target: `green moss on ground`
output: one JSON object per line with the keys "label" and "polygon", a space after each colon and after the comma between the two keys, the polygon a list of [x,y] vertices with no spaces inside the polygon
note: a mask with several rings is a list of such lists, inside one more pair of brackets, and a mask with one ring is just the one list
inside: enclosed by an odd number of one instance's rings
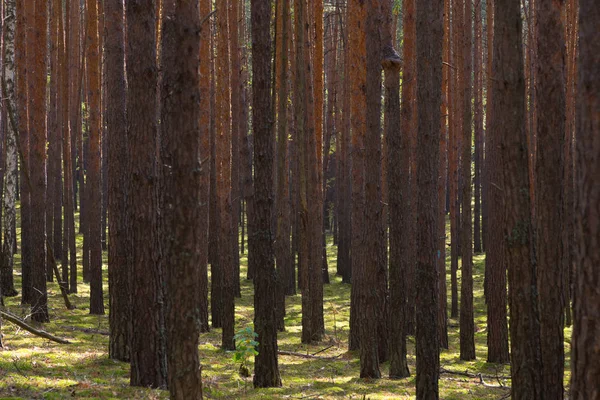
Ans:
{"label": "green moss on ground", "polygon": [[[318,356],[338,358],[334,360],[307,359],[293,356],[279,356],[283,388],[253,390],[251,378],[243,379],[238,374],[238,365],[232,361],[233,353],[220,350],[221,330],[216,328],[200,336],[200,352],[205,398],[232,399],[244,398],[253,399],[402,399],[414,398],[415,374],[414,338],[409,337],[408,356],[412,377],[400,381],[387,378],[389,363],[380,366],[384,378],[376,381],[359,379],[359,362],[357,353],[347,351],[350,303],[350,286],[341,283],[341,278],[334,276],[336,248],[330,243],[327,249],[332,283],[324,288],[324,305],[326,336],[320,344],[307,346],[300,343],[301,319],[301,295],[287,298],[286,331],[279,334],[279,346],[281,350],[312,354],[329,347]],[[87,333],[73,329],[91,328],[100,331],[108,331],[108,316],[89,316],[89,286],[81,282],[78,287],[79,294],[69,296],[77,308],[71,311],[65,309],[57,283],[48,283],[51,322],[43,326],[45,330],[72,341],[71,345],[62,345],[39,338],[8,323],[3,324],[5,350],[0,351],[0,398],[47,399],[83,398],[106,399],[167,399],[169,394],[163,390],[129,387],[129,364],[108,359],[108,337],[101,334]],[[450,349],[441,352],[441,365],[447,369],[494,375],[509,375],[509,366],[486,363],[486,313],[483,295],[483,255],[474,257],[474,294],[477,361],[469,362],[459,361],[458,320],[449,319]],[[478,380],[456,375],[442,374],[440,381],[440,397],[446,399],[500,399],[508,394],[508,389],[484,387]],[[236,299],[236,330],[252,326],[253,312],[253,290],[251,282],[242,279],[242,299]],[[24,318],[29,310],[20,307],[20,296],[5,299],[7,309]],[[16,258],[17,285],[20,289],[20,259]],[[242,277],[245,277],[247,260],[245,254],[242,258]],[[105,281],[105,304],[108,305],[108,289]],[[568,369],[570,345],[566,343]],[[566,329],[565,337],[570,337],[570,329]],[[106,277],[106,257],[103,271]],[[490,384],[498,385],[496,381],[488,380]],[[81,236],[77,246],[81,249]],[[565,383],[569,374],[567,369]],[[450,283],[448,274],[448,292]]]}

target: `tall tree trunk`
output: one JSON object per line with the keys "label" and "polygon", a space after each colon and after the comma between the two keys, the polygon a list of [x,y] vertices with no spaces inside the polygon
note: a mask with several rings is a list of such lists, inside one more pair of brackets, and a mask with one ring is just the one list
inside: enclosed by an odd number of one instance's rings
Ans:
{"label": "tall tree trunk", "polygon": [[228,5],[229,29],[230,62],[231,110],[231,189],[232,245],[233,277],[234,293],[236,297],[241,297],[240,280],[239,234],[240,212],[240,159],[239,155],[240,141],[240,110],[241,106],[240,101],[240,75],[241,71],[240,62],[239,33],[238,27],[239,25],[239,9],[241,2],[238,0],[230,0]]}
{"label": "tall tree trunk", "polygon": [[185,400],[192,399],[202,399],[202,387],[198,348],[201,328],[200,291],[198,287],[201,271],[198,267],[200,259],[198,240],[201,236],[200,231],[205,223],[200,217],[199,196],[203,188],[196,172],[199,168],[200,141],[198,135],[200,128],[200,77],[198,73],[200,58],[200,36],[188,34],[200,30],[200,12],[197,2],[166,2],[163,7],[163,24],[161,50],[163,74],[161,92],[161,156],[163,167],[164,197],[164,221],[166,241],[164,254],[166,262],[165,274],[167,309],[166,313],[168,386],[171,399]]}
{"label": "tall tree trunk", "polygon": [[577,161],[576,226],[578,249],[577,248],[578,263],[576,271],[574,295],[574,314],[571,391],[571,399],[578,400],[597,398],[599,393],[598,385],[600,373],[600,336],[598,318],[600,303],[598,288],[600,284],[600,252],[599,243],[600,197],[598,177],[600,176],[600,126],[597,121],[600,110],[600,80],[598,75],[600,68],[600,43],[597,39],[598,34],[597,22],[600,17],[600,5],[597,1],[579,0],[579,45],[577,95]]}
{"label": "tall tree trunk", "polygon": [[[6,177],[3,204],[4,209],[3,216],[3,222],[4,240],[2,244],[2,255],[0,279],[1,283],[1,291],[3,296],[16,296],[17,292],[14,287],[13,272],[13,262],[16,249],[14,245],[15,240],[13,228],[16,223],[16,215],[17,167],[17,145],[16,128],[9,123],[6,127]],[[15,41],[16,13],[16,0],[6,0],[4,8],[4,72],[4,79],[6,91],[4,101],[8,103],[11,110],[17,110],[15,55],[16,45]]]}
{"label": "tall tree trunk", "polygon": [[485,177],[484,185],[487,201],[488,228],[483,230],[486,241],[485,275],[484,290],[488,313],[487,318],[487,344],[488,350],[487,361],[495,363],[505,363],[510,361],[508,343],[507,306],[506,271],[505,245],[502,232],[503,220],[504,199],[502,191],[502,175],[503,163],[498,133],[494,131],[494,93],[492,89],[493,80],[492,75],[494,30],[493,17],[494,8],[492,0],[488,0],[486,5],[487,19],[487,36],[488,40],[486,120]]}
{"label": "tall tree trunk", "polygon": [[71,187],[71,195],[72,199],[71,206],[72,217],[70,224],[73,228],[71,234],[69,247],[70,259],[70,271],[69,293],[77,293],[77,271],[76,238],[74,210],[77,208],[76,202],[77,196],[77,185],[75,172],[77,159],[78,149],[76,145],[80,130],[81,104],[81,91],[82,73],[80,43],[80,8],[78,4],[66,2],[69,8],[68,19],[69,17],[68,46],[69,58],[68,56],[69,82],[69,131],[71,151],[71,157],[69,161],[69,172]]}
{"label": "tall tree trunk", "polygon": [[564,304],[563,269],[561,261],[563,194],[563,145],[565,134],[565,42],[561,16],[564,1],[552,2],[537,1],[536,17],[537,21],[536,88],[536,114],[537,120],[535,170],[536,184],[535,243],[537,266],[537,281],[539,292],[541,352],[543,369],[542,374],[543,399],[563,400],[564,352]]}
{"label": "tall tree trunk", "polygon": [[221,293],[222,305],[222,347],[227,350],[233,350],[235,346],[234,339],[234,275],[232,215],[231,182],[231,137],[232,133],[231,126],[230,66],[229,61],[230,54],[228,44],[228,16],[225,11],[227,7],[227,0],[218,0],[216,8],[224,11],[217,15],[217,54],[215,67],[216,71],[216,89],[217,93],[216,106],[216,167],[217,177],[216,188],[219,207],[219,263],[222,273],[222,289]]}
{"label": "tall tree trunk", "polygon": [[107,116],[108,162],[108,211],[111,217],[109,221],[108,268],[110,306],[109,321],[110,330],[109,353],[110,358],[129,362],[131,331],[130,323],[131,315],[130,292],[131,288],[132,258],[131,235],[129,229],[130,208],[133,205],[129,203],[131,177],[128,175],[127,162],[129,151],[129,143],[127,134],[126,105],[125,64],[124,9],[122,0],[105,0],[105,19],[107,36],[105,40]]}
{"label": "tall tree trunk", "polygon": [[475,24],[474,31],[475,35],[473,56],[474,80],[473,88],[474,94],[474,125],[475,143],[474,166],[474,209],[473,232],[473,247],[475,253],[482,253],[481,234],[481,208],[482,201],[481,176],[483,161],[483,111],[482,66],[483,51],[482,42],[483,38],[482,17],[482,1],[476,1],[474,19]]}
{"label": "tall tree trunk", "polygon": [[164,325],[164,303],[162,263],[159,258],[160,244],[157,215],[158,207],[158,173],[156,169],[157,99],[157,65],[155,34],[156,17],[154,0],[126,2],[127,39],[126,70],[128,80],[127,113],[127,136],[130,146],[130,152],[137,156],[129,158],[128,166],[131,179],[131,193],[130,200],[132,205],[130,223],[133,250],[131,312],[132,333],[131,344],[131,386],[163,387],[166,383],[166,363]]}
{"label": "tall tree trunk", "polygon": [[[253,73],[252,88],[254,116],[253,121],[255,180],[254,204],[256,232],[269,232],[272,225],[272,210],[273,168],[274,162],[272,136],[273,111],[271,101],[271,75],[272,71],[271,50],[271,2],[264,0],[251,0],[251,29],[253,42],[252,49],[252,69]],[[278,366],[277,349],[277,327],[275,310],[273,306],[276,302],[275,294],[278,283],[274,262],[274,252],[271,235],[263,233],[255,237],[253,246],[256,269],[254,278],[255,292],[254,302],[255,308],[254,324],[258,337],[258,353],[255,357],[254,387],[278,387],[282,385]]]}
{"label": "tall tree trunk", "polygon": [[390,329],[389,334],[390,378],[401,378],[410,376],[407,362],[406,333],[406,288],[407,284],[404,276],[406,272],[402,260],[403,245],[407,243],[403,229],[404,223],[402,210],[403,198],[406,194],[401,185],[402,174],[401,163],[397,161],[402,159],[402,142],[400,126],[400,115],[398,111],[400,107],[400,75],[401,61],[400,57],[394,48],[392,25],[392,0],[382,0],[382,9],[385,28],[383,38],[383,66],[385,74],[385,121],[386,129],[385,136],[387,151],[388,205],[389,217],[389,294],[390,298],[389,307]]}
{"label": "tall tree trunk", "polygon": [[[208,332],[210,328],[209,321],[208,279],[209,227],[210,171],[210,93],[211,89],[210,68],[210,58],[211,49],[210,42],[211,26],[209,21],[205,21],[200,27],[200,65],[199,69],[200,77],[200,123],[199,127],[200,147],[200,180],[199,219],[200,223],[198,236],[199,256],[198,266],[200,270],[198,283],[200,316],[200,332]],[[211,0],[200,0],[200,17],[202,21],[211,12]]]}
{"label": "tall tree trunk", "polygon": [[46,55],[48,6],[46,1],[35,1],[35,20],[30,20],[32,29],[28,36],[28,51],[32,49],[32,70],[28,80],[29,90],[29,110],[36,110],[29,113],[30,125],[30,146],[29,181],[31,193],[31,227],[38,227],[31,230],[31,248],[32,256],[31,273],[32,291],[31,295],[32,313],[32,320],[39,322],[49,322],[47,303],[46,273],[45,230],[39,227],[44,227],[46,206],[46,184],[45,179],[46,151],[46,81],[47,53]]}
{"label": "tall tree trunk", "polygon": [[87,222],[90,236],[84,236],[84,241],[89,240],[90,263],[89,267],[90,273],[90,314],[104,314],[102,279],[102,272],[101,195],[101,132],[102,128],[101,103],[101,63],[98,24],[98,0],[86,0],[87,24],[86,34],[87,50],[86,68],[88,77],[89,115],[88,131],[89,151],[89,170],[86,182],[86,190],[88,213]]}
{"label": "tall tree trunk", "polygon": [[462,243],[461,282],[460,317],[460,360],[475,360],[475,345],[474,336],[475,332],[473,302],[473,279],[472,212],[471,206],[472,196],[471,162],[472,128],[471,96],[472,92],[472,19],[471,0],[465,0],[463,15],[462,49],[463,71],[462,80],[463,98],[462,139],[461,160],[462,206],[460,239]]}
{"label": "tall tree trunk", "polygon": [[351,121],[351,144],[352,148],[351,173],[352,187],[351,196],[352,206],[351,213],[352,233],[350,249],[352,259],[351,274],[352,279],[350,321],[349,350],[360,350],[360,325],[359,320],[364,312],[360,307],[360,283],[364,275],[364,268],[366,261],[366,240],[364,231],[365,217],[364,213],[365,209],[364,180],[365,182],[364,161],[365,157],[364,146],[366,127],[366,32],[361,27],[366,20],[367,12],[365,3],[356,0],[351,0],[348,6],[349,53],[350,73],[348,77],[350,81]]}
{"label": "tall tree trunk", "polygon": [[402,82],[401,129],[402,134],[400,161],[402,176],[400,183],[407,196],[403,196],[403,202],[401,210],[404,214],[401,218],[404,223],[401,228],[406,234],[403,240],[402,257],[404,276],[407,282],[407,290],[405,319],[407,334],[415,334],[415,292],[416,242],[413,237],[415,233],[415,216],[411,215],[416,211],[415,206],[414,170],[412,163],[415,157],[414,152],[414,145],[412,137],[416,137],[417,124],[416,113],[416,87],[417,77],[416,54],[416,0],[406,0],[403,5],[403,24],[404,34],[403,58],[404,62]]}
{"label": "tall tree trunk", "polygon": [[417,87],[417,106],[418,134],[419,140],[417,146],[417,178],[418,196],[417,230],[416,306],[418,313],[416,328],[416,342],[417,370],[416,385],[417,399],[438,399],[439,359],[438,306],[437,249],[436,233],[437,229],[437,180],[439,169],[440,116],[442,75],[443,25],[443,0],[432,0],[419,2],[416,15],[416,39],[418,76]]}
{"label": "tall tree trunk", "polygon": [[17,106],[19,122],[19,128],[18,140],[22,153],[20,161],[20,185],[21,193],[20,197],[21,205],[21,261],[22,283],[22,305],[30,304],[32,300],[31,281],[32,277],[31,272],[31,251],[30,188],[27,182],[25,171],[29,165],[29,141],[30,131],[28,113],[28,83],[30,72],[26,65],[33,65],[30,59],[32,52],[26,50],[31,47],[28,42],[31,35],[30,27],[33,23],[35,3],[17,0],[16,6],[17,14],[16,32],[17,38],[15,57],[15,63],[17,67]]}
{"label": "tall tree trunk", "polygon": [[445,349],[449,348],[448,337],[447,287],[446,260],[446,195],[448,171],[447,166],[448,157],[449,105],[449,86],[451,74],[450,63],[450,0],[444,0],[444,21],[443,60],[447,60],[442,67],[442,97],[440,126],[441,126],[438,185],[438,217],[437,226],[438,248],[438,259],[437,257],[439,280],[439,301],[438,316],[440,347]]}
{"label": "tall tree trunk", "polygon": [[450,85],[451,101],[449,137],[449,182],[450,218],[451,275],[451,318],[459,318],[458,291],[458,280],[457,276],[459,253],[459,219],[460,213],[459,194],[459,149],[460,123],[462,116],[460,112],[462,108],[460,87],[459,70],[458,66],[460,63],[460,36],[461,30],[459,22],[460,18],[459,4],[458,0],[452,1],[452,22],[450,27],[451,45],[451,60],[450,64],[454,66],[451,74]]}
{"label": "tall tree trunk", "polygon": [[496,1],[494,13],[494,32],[493,107],[492,116],[496,122],[493,133],[497,138],[500,147],[504,178],[501,186],[505,201],[503,209],[503,231],[505,243],[506,264],[508,271],[510,314],[512,395],[514,399],[543,399],[542,386],[542,370],[540,348],[540,331],[537,299],[536,266],[533,262],[533,240],[528,160],[525,125],[526,120],[523,51],[521,39],[521,28],[520,5],[518,0],[508,0],[503,2]]}

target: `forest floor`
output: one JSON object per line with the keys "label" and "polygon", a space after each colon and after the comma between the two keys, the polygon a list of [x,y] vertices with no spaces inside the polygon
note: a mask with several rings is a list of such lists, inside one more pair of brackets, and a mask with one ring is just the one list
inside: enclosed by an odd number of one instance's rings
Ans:
{"label": "forest floor", "polygon": [[[301,344],[301,294],[286,298],[286,331],[278,334],[279,350],[305,354],[318,354],[317,358],[305,358],[294,355],[279,355],[279,363],[283,387],[271,389],[252,389],[252,377],[244,379],[239,374],[239,363],[234,362],[233,353],[220,350],[221,329],[214,329],[200,337],[200,353],[205,398],[224,399],[327,399],[406,399],[415,397],[415,354],[414,337],[408,337],[408,359],[411,377],[400,380],[388,379],[389,362],[381,365],[382,379],[376,380],[359,379],[359,352],[348,352],[350,285],[342,284],[340,277],[335,276],[336,247],[329,243],[327,249],[331,282],[324,290],[324,310],[326,335],[321,343],[309,346]],[[55,335],[68,339],[72,344],[58,344],[35,336],[4,321],[2,328],[5,349],[0,351],[0,399],[63,399],[67,398],[90,399],[167,399],[168,391],[155,389],[133,388],[129,386],[129,364],[108,359],[108,316],[89,315],[89,285],[82,283],[78,286],[79,293],[70,295],[71,301],[78,307],[74,310],[66,310],[57,283],[48,283],[50,322],[44,325],[43,329]],[[484,255],[476,255],[474,259],[474,298],[476,333],[476,361],[464,362],[459,359],[459,344],[458,319],[449,319],[449,350],[441,351],[441,365],[443,369],[454,372],[485,375],[484,379],[443,372],[440,378],[440,399],[506,399],[510,397],[510,381],[494,378],[510,375],[509,365],[486,364],[486,310],[483,294]],[[236,331],[253,326],[253,285],[243,278],[241,282],[242,297],[236,300]],[[28,310],[20,306],[20,296],[5,299],[6,309],[25,318]],[[570,343],[571,327],[565,330],[566,344],[565,386],[569,377]],[[20,289],[20,259],[16,258],[17,289]],[[242,255],[242,278],[246,275],[246,255]],[[108,288],[105,280],[104,289],[106,306],[108,311]],[[448,301],[450,301],[450,277],[448,273]],[[106,252],[104,253],[104,276],[106,277]],[[81,250],[81,236],[77,243]]]}

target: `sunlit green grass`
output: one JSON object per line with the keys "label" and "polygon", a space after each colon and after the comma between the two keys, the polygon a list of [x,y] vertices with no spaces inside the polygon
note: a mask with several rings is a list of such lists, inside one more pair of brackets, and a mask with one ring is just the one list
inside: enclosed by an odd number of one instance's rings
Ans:
{"label": "sunlit green grass", "polygon": [[[200,351],[205,398],[238,398],[261,399],[275,398],[306,399],[329,398],[362,399],[391,399],[414,398],[415,372],[414,337],[409,337],[408,356],[412,377],[400,381],[387,378],[389,363],[382,364],[381,369],[384,378],[376,381],[359,379],[359,354],[347,351],[349,326],[350,286],[342,283],[340,278],[335,276],[336,247],[329,242],[327,250],[332,283],[324,288],[324,307],[326,335],[321,343],[307,346],[300,343],[301,321],[301,298],[299,294],[286,299],[286,331],[279,334],[279,349],[312,354],[330,346],[318,356],[338,358],[334,360],[307,359],[293,356],[279,356],[283,388],[253,390],[251,378],[245,380],[238,375],[238,365],[233,362],[231,353],[220,349],[221,329],[214,329],[200,337]],[[3,325],[5,350],[0,352],[0,398],[39,398],[48,399],[81,398],[161,399],[169,397],[166,391],[129,387],[129,364],[108,359],[108,336],[84,333],[70,328],[90,328],[108,331],[108,316],[89,316],[89,286],[83,283],[79,276],[78,294],[69,296],[78,309],[70,311],[65,308],[56,282],[48,285],[51,320],[43,329],[72,341],[71,345],[62,345],[39,338],[8,323]],[[450,349],[441,353],[441,366],[447,369],[494,375],[509,375],[509,366],[486,364],[486,313],[483,295],[483,254],[474,257],[474,294],[477,361],[465,362],[459,360],[458,320],[449,319]],[[442,374],[440,381],[440,397],[446,399],[499,399],[508,394],[507,389],[486,387],[477,380],[461,376]],[[245,280],[247,257],[242,254],[242,298],[236,300],[236,330],[253,325],[253,289],[250,281]],[[20,296],[5,299],[7,308],[18,315],[27,316],[28,310],[20,307]],[[17,287],[20,291],[20,261],[17,255],[16,262]],[[447,258],[448,276],[448,299],[450,303],[449,257]],[[108,289],[105,281],[105,303],[108,312]],[[80,257],[82,241],[80,234],[77,240]],[[567,365],[571,346],[566,344]],[[106,277],[106,253],[103,269]],[[499,385],[496,381],[488,380],[490,384]],[[570,337],[570,328],[564,335]],[[509,380],[502,384],[511,385]]]}

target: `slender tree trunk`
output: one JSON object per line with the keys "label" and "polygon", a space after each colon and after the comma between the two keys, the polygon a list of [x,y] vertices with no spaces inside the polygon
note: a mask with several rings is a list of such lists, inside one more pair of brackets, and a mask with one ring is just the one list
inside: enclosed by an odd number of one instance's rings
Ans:
{"label": "slender tree trunk", "polygon": [[131,178],[128,174],[127,161],[129,150],[126,115],[125,57],[124,26],[124,8],[122,0],[105,0],[105,19],[107,35],[105,41],[106,71],[107,123],[108,155],[108,211],[111,217],[109,221],[108,266],[110,307],[109,324],[111,333],[109,343],[109,357],[126,362],[130,360],[131,318],[131,307],[129,294],[131,289],[132,257],[131,236],[129,231],[130,205],[128,200]]}
{"label": "slender tree trunk", "polygon": [[198,267],[200,256],[198,241],[202,227],[207,222],[200,219],[199,197],[202,190],[201,181],[193,171],[199,168],[200,141],[198,135],[200,128],[200,84],[198,71],[200,63],[200,36],[188,34],[200,30],[200,11],[197,2],[165,2],[163,8],[163,24],[161,50],[163,72],[161,94],[161,158],[163,162],[163,173],[165,210],[164,223],[167,237],[164,254],[167,261],[165,271],[167,309],[166,318],[167,336],[167,379],[171,399],[185,400],[202,398],[202,385],[198,349],[201,326],[200,291],[198,287],[201,271]]}
{"label": "slender tree trunk", "polygon": [[28,43],[32,35],[30,27],[33,23],[35,3],[17,0],[17,19],[16,32],[17,38],[15,62],[17,66],[17,104],[19,123],[19,130],[18,139],[22,153],[20,161],[21,217],[21,261],[22,283],[22,305],[30,304],[32,300],[32,260],[31,243],[30,188],[27,182],[25,171],[30,164],[29,158],[30,123],[27,111],[29,94],[28,89],[31,71],[30,70],[33,65],[32,58],[32,52],[26,49],[33,47]]}
{"label": "slender tree trunk", "polygon": [[600,5],[596,1],[579,0],[579,44],[577,96],[577,163],[576,226],[578,249],[577,248],[578,263],[576,271],[574,295],[574,314],[571,391],[571,398],[577,400],[598,398],[599,393],[600,357],[600,337],[598,319],[600,301],[598,289],[600,282],[600,272],[598,268],[600,261],[600,253],[598,244],[600,212],[600,196],[598,180],[600,173],[600,128],[597,117],[600,113],[600,101],[598,97],[600,90],[598,71],[600,70],[600,43],[597,39],[597,22],[600,17]]}
{"label": "slender tree trunk", "polygon": [[463,77],[463,103],[461,164],[462,174],[462,199],[461,232],[460,237],[462,244],[461,284],[460,317],[460,359],[465,360],[474,360],[476,356],[474,335],[475,331],[473,301],[473,258],[472,235],[472,210],[471,206],[472,194],[471,162],[472,128],[471,96],[472,92],[472,19],[471,0],[464,0],[464,29],[462,33],[463,42],[462,43],[464,72]]}
{"label": "slender tree trunk", "polygon": [[[234,276],[233,243],[231,184],[231,137],[232,133],[231,126],[230,68],[229,63],[230,54],[228,44],[228,16],[225,11],[217,15],[217,34],[216,83],[217,96],[216,107],[216,159],[217,177],[216,188],[219,207],[219,263],[222,273],[222,289],[221,293],[222,305],[222,347],[227,350],[233,350],[235,346],[234,339]],[[218,10],[227,10],[227,0],[220,0],[216,6]]]}
{"label": "slender tree trunk", "polygon": [[80,41],[80,8],[78,4],[67,2],[69,8],[68,19],[69,17],[68,48],[69,55],[68,59],[69,79],[69,131],[71,151],[71,157],[69,161],[69,172],[71,187],[71,194],[72,200],[71,204],[70,225],[73,227],[70,236],[69,250],[70,258],[70,270],[69,293],[77,293],[77,269],[76,238],[74,210],[77,208],[76,202],[77,196],[77,184],[75,171],[75,167],[77,160],[78,149],[76,145],[80,130],[81,100],[81,87],[82,75]]}
{"label": "slender tree trunk", "polygon": [[416,88],[417,76],[416,53],[416,0],[406,0],[403,5],[403,20],[404,38],[403,55],[404,65],[402,73],[402,79],[401,132],[403,132],[401,146],[402,151],[400,158],[402,177],[400,183],[407,196],[403,196],[403,202],[401,210],[404,214],[401,219],[404,223],[402,229],[406,234],[402,242],[406,241],[402,250],[404,276],[407,281],[407,290],[405,319],[407,334],[415,334],[415,290],[416,242],[414,238],[416,228],[415,224],[416,220],[412,214],[416,211],[415,204],[415,171],[413,163],[415,159],[413,137],[416,137],[417,124],[416,113]]}
{"label": "slender tree trunk", "polygon": [[350,87],[351,115],[351,142],[352,150],[351,173],[352,187],[351,196],[352,206],[351,213],[352,233],[350,251],[352,255],[351,274],[353,284],[351,294],[350,327],[349,350],[360,350],[360,325],[359,321],[364,312],[360,307],[360,293],[359,289],[363,278],[366,259],[365,217],[364,213],[365,209],[364,183],[365,179],[364,162],[365,157],[364,146],[366,127],[366,36],[361,24],[366,21],[367,14],[366,5],[358,0],[351,0],[348,7],[349,17],[348,21],[349,39]]}
{"label": "slender tree trunk", "polygon": [[162,265],[159,258],[160,245],[157,218],[158,204],[156,159],[157,109],[157,65],[155,34],[156,17],[154,0],[126,2],[126,10],[127,32],[126,71],[128,79],[127,113],[127,136],[130,146],[130,152],[137,155],[129,158],[128,168],[131,178],[131,194],[130,199],[132,206],[130,225],[133,251],[131,311],[132,320],[131,357],[131,386],[163,387],[166,383],[166,363],[164,325],[164,303]]}
{"label": "slender tree trunk", "polygon": [[494,20],[494,39],[493,99],[494,103],[493,116],[498,123],[493,125],[501,153],[504,179],[501,187],[505,199],[503,229],[510,298],[510,312],[512,396],[515,399],[543,399],[542,384],[542,370],[540,346],[540,331],[537,298],[536,271],[533,254],[533,240],[528,160],[525,125],[526,120],[523,54],[521,38],[521,21],[519,0],[508,0],[503,2],[495,1]]}
{"label": "slender tree trunk", "polygon": [[[8,123],[5,130],[6,138],[6,177],[3,204],[4,209],[3,216],[3,222],[4,240],[2,244],[2,256],[0,277],[1,281],[1,291],[3,296],[16,296],[17,292],[14,287],[13,272],[13,261],[16,250],[14,243],[16,239],[13,235],[13,227],[16,223],[16,207],[17,175],[17,146],[16,127]],[[4,101],[9,103],[11,110],[17,110],[16,97],[15,41],[16,13],[16,0],[6,0],[4,7],[4,72],[4,78],[6,90]]]}
{"label": "slender tree trunk", "polygon": [[86,67],[88,79],[89,113],[88,131],[89,151],[89,171],[86,183],[86,190],[88,213],[87,223],[90,236],[84,236],[84,241],[89,240],[90,263],[89,267],[90,277],[90,314],[104,314],[102,279],[102,269],[101,198],[101,132],[102,128],[101,103],[101,63],[98,24],[98,0],[86,0],[87,22],[86,37],[87,55]]}
{"label": "slender tree trunk", "polygon": [[439,282],[439,304],[438,315],[440,347],[445,349],[449,348],[448,337],[447,287],[446,260],[446,197],[447,179],[448,175],[447,171],[449,106],[449,84],[451,73],[449,65],[450,57],[450,0],[444,0],[444,24],[443,57],[446,61],[446,64],[442,66],[442,97],[440,127],[441,125],[439,170],[438,181],[438,217],[437,226],[438,254],[437,262],[438,266]]}
{"label": "slender tree trunk", "polygon": [[389,336],[390,378],[401,378],[410,376],[407,362],[406,335],[405,327],[406,309],[406,282],[404,278],[405,271],[402,261],[402,247],[406,240],[402,227],[404,226],[402,208],[404,192],[400,183],[402,178],[401,162],[397,161],[402,158],[402,143],[400,125],[400,115],[397,111],[400,107],[400,76],[401,60],[393,46],[392,17],[392,0],[382,0],[382,7],[384,23],[383,48],[383,66],[385,74],[385,113],[387,160],[389,227],[389,289],[390,303],[389,307],[390,329]]}
{"label": "slender tree trunk", "polygon": [[[29,110],[36,110],[29,113],[30,125],[30,146],[29,183],[31,187],[31,227],[44,227],[46,206],[46,187],[45,176],[46,154],[46,81],[47,53],[46,55],[48,4],[44,1],[35,1],[35,20],[30,20],[32,24],[31,41],[28,33],[28,50],[32,49],[34,65],[28,80],[29,90]],[[31,242],[32,262],[31,266],[32,290],[31,296],[32,312],[32,320],[39,322],[49,322],[47,303],[46,274],[46,257],[45,246],[46,238],[44,229],[37,228],[32,230]]]}
{"label": "slender tree trunk", "polygon": [[507,305],[505,245],[502,235],[504,200],[502,189],[502,172],[503,164],[498,133],[494,131],[494,113],[494,100],[492,88],[493,38],[493,0],[488,0],[487,7],[488,50],[486,116],[486,142],[485,175],[484,188],[487,200],[488,229],[484,229],[484,237],[487,237],[486,242],[485,275],[484,289],[488,312],[487,319],[488,332],[487,337],[488,356],[486,361],[496,363],[505,363],[510,361],[508,345]]}
{"label": "slender tree trunk", "polygon": [[473,58],[474,78],[473,88],[474,94],[474,125],[475,143],[474,166],[474,210],[473,233],[473,244],[474,252],[478,254],[482,252],[481,236],[481,205],[482,201],[481,176],[483,161],[483,112],[482,65],[483,50],[482,45],[482,1],[480,0],[475,2],[474,27],[475,32]]}
{"label": "slender tree trunk", "polygon": [[564,350],[564,304],[563,269],[561,261],[563,194],[563,143],[565,135],[565,42],[561,16],[564,1],[548,2],[538,1],[536,13],[537,25],[536,83],[537,150],[535,160],[536,193],[535,220],[537,271],[537,281],[539,293],[541,350],[543,368],[542,375],[543,399],[563,400]]}
{"label": "slender tree trunk", "polygon": [[241,89],[240,84],[240,75],[241,71],[240,64],[239,32],[238,28],[239,22],[239,9],[241,2],[238,0],[230,0],[228,7],[229,29],[230,63],[231,73],[230,77],[231,95],[231,151],[232,155],[231,162],[231,196],[232,238],[233,276],[234,293],[236,297],[241,297],[240,280],[239,234],[240,196],[240,157],[238,157],[240,144],[240,93]]}
{"label": "slender tree trunk", "polygon": [[418,75],[417,94],[418,145],[417,150],[417,180],[418,194],[417,235],[416,304],[418,315],[416,327],[416,340],[417,370],[416,385],[417,399],[438,399],[439,359],[438,308],[437,247],[436,233],[437,229],[437,180],[439,168],[440,111],[441,103],[443,34],[443,0],[432,0],[419,2],[416,15],[416,39]]}
{"label": "slender tree trunk", "polygon": [[[264,0],[251,0],[251,29],[253,41],[252,50],[252,68],[253,74],[252,87],[254,116],[253,121],[255,182],[255,190],[254,197],[256,232],[269,232],[272,225],[272,210],[273,168],[274,162],[272,140],[273,126],[273,113],[271,101],[271,76],[272,71],[271,50],[271,2]],[[273,306],[276,302],[275,293],[278,285],[274,262],[274,251],[270,234],[263,233],[256,236],[251,250],[255,251],[254,260],[256,267],[254,280],[255,290],[254,304],[255,308],[254,324],[258,337],[258,353],[255,357],[254,387],[277,387],[281,386],[277,354],[277,333],[276,314]]]}
{"label": "slender tree trunk", "polygon": [[[210,68],[210,53],[211,49],[210,42],[211,29],[210,21],[206,20],[200,27],[200,68],[200,115],[199,133],[200,141],[200,184],[198,241],[199,251],[199,280],[198,284],[200,316],[200,332],[206,332],[210,331],[209,318],[208,282],[209,224],[210,180],[210,166],[211,162],[210,147],[210,93],[211,89]],[[210,14],[211,6],[210,0],[200,0],[200,15],[201,21]]]}

